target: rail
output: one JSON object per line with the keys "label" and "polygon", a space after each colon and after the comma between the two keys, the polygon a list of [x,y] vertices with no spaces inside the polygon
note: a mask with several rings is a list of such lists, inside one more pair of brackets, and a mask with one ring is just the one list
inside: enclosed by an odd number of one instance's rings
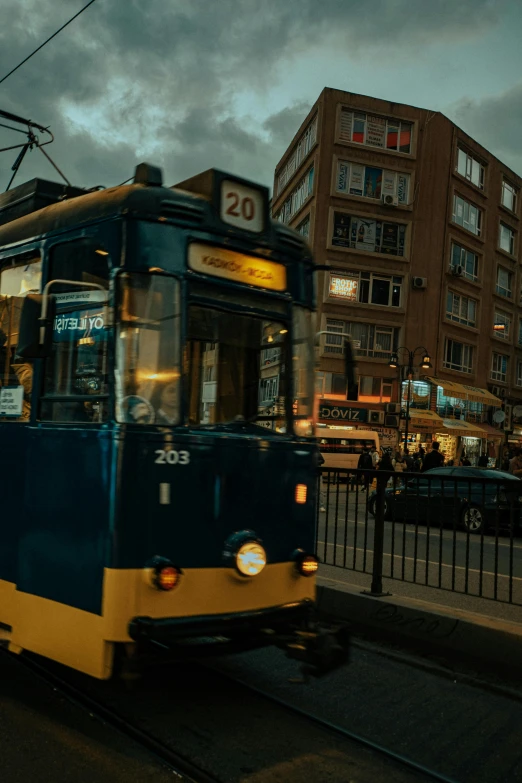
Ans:
{"label": "rail", "polygon": [[321,561],[326,564],[371,575],[371,594],[383,595],[383,577],[511,604],[522,605],[522,493],[521,481],[500,473],[498,477],[482,476],[479,469],[458,468],[454,474],[394,472],[321,468],[318,480],[318,509],[316,550]]}

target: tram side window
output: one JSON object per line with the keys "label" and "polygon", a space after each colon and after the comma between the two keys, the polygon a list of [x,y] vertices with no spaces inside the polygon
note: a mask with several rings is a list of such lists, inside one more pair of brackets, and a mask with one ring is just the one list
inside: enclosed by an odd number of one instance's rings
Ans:
{"label": "tram side window", "polygon": [[[61,244],[51,250],[50,259],[49,280],[72,281],[53,285],[50,290],[56,309],[53,326],[51,355],[46,361],[44,377],[44,390],[41,407],[41,418],[48,421],[96,423],[105,421],[108,417],[108,386],[106,306],[108,299],[109,261],[108,253],[93,239],[83,239]],[[85,283],[85,289],[80,285],[73,283]]]}
{"label": "tram side window", "polygon": [[32,387],[33,383],[33,365],[31,360],[16,360],[16,348],[18,339],[20,316],[25,296],[30,292],[38,293],[41,289],[42,264],[39,257],[10,258],[0,271],[0,421],[27,421],[30,416]]}

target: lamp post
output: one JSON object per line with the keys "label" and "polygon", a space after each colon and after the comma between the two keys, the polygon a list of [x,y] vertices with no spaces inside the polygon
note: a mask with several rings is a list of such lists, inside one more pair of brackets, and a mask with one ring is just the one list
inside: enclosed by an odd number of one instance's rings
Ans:
{"label": "lamp post", "polygon": [[[399,369],[400,383],[401,392],[400,397],[402,400],[402,379],[400,370],[406,367],[408,384],[407,391],[405,433],[405,449],[408,449],[408,439],[409,415],[411,396],[411,377],[413,373],[415,356],[422,354],[422,360],[419,366],[424,369],[428,369],[432,368],[431,359],[427,350],[422,346],[418,346],[413,351],[403,346],[401,346],[391,353],[389,365],[390,367]],[[399,359],[400,353],[407,358],[407,362],[400,364]]]}

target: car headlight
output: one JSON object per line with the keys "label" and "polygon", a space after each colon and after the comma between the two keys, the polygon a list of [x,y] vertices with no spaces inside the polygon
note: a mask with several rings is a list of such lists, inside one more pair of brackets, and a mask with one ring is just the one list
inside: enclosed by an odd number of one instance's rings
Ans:
{"label": "car headlight", "polygon": [[239,572],[246,576],[254,576],[259,574],[265,567],[267,560],[266,553],[263,547],[260,543],[253,541],[249,541],[240,546],[236,554],[235,561],[236,567]]}

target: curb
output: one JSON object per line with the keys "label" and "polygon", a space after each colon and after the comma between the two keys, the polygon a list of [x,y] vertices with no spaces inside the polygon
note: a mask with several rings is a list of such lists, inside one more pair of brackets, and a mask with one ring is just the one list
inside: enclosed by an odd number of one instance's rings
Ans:
{"label": "curb", "polygon": [[416,599],[383,596],[379,597],[362,594],[360,586],[350,585],[334,588],[324,585],[318,578],[317,591],[317,606],[320,615],[331,620],[349,621],[358,626],[378,632],[379,636],[402,642],[413,642],[432,652],[439,650],[462,654],[471,658],[520,669],[522,658],[522,623],[516,623],[472,612],[441,606]]}

